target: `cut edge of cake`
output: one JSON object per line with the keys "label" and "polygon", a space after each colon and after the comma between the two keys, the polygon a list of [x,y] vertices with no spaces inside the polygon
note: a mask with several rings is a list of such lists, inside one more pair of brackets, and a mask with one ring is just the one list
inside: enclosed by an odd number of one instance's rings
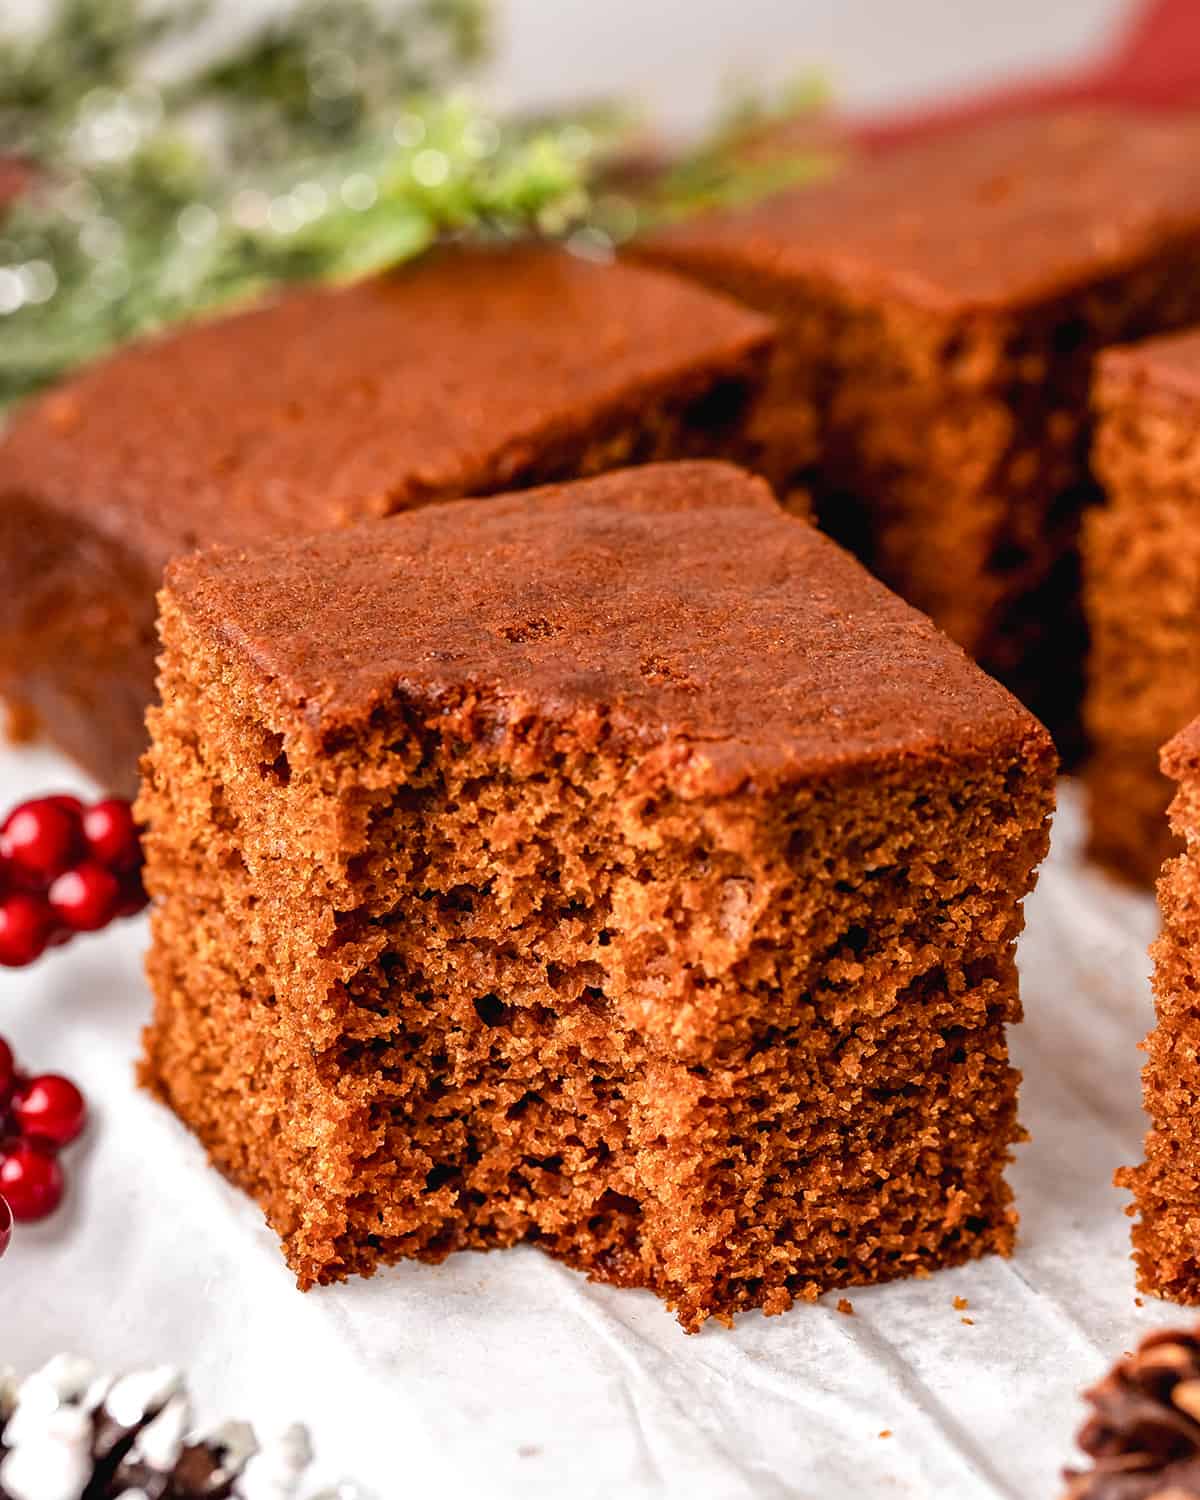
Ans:
{"label": "cut edge of cake", "polygon": [[[530,1241],[603,1281],[654,1289],[690,1328],[755,1306],[772,1313],[828,1288],[922,1272],[1012,1245],[1015,1218],[1002,1170],[1020,1133],[1004,1029],[1020,1012],[1012,950],[1053,800],[1053,754],[1041,727],[899,601],[882,611],[879,639],[910,618],[909,651],[937,650],[951,681],[946,703],[970,726],[970,684],[990,707],[983,736],[849,757],[834,753],[799,777],[753,770],[696,781],[668,741],[609,734],[594,683],[573,703],[489,692],[460,661],[463,691],[363,692],[355,715],[301,709],[293,657],[264,650],[271,628],[304,630],[277,547],[255,560],[225,551],[174,565],[164,597],[163,694],[142,802],[155,915],[149,971],[158,1002],[141,1076],[197,1133],[219,1167],[261,1202],[304,1286],[395,1261]],[[758,518],[871,598],[887,595],[827,539],[772,507],[762,485],[720,465],[682,465],[669,479],[737,488],[740,516]],[[684,650],[696,631],[663,608],[651,673],[669,727],[702,664]],[[232,630],[211,596],[194,616],[207,568],[225,561],[257,592],[249,628]],[[457,516],[441,508],[397,521],[428,568],[422,585],[438,610],[454,586],[425,544]],[[515,642],[538,662],[590,637],[557,634],[541,579]],[[711,526],[690,544],[712,585],[724,568]],[[538,513],[538,495],[486,502],[499,523]],[[576,503],[560,513],[594,548],[605,530]],[[605,493],[656,481],[643,469],[587,483]],[[760,546],[738,562],[760,581],[779,561]],[[302,546],[325,565],[339,546],[320,537]],[[501,556],[500,542],[473,537],[485,560]],[[478,625],[480,601],[467,589],[459,603]],[[874,681],[882,662],[844,661]],[[578,619],[591,621],[596,599],[582,591]],[[849,609],[866,648],[874,625]],[[602,566],[628,580],[629,554]],[[478,641],[448,630],[440,650]]]}
{"label": "cut edge of cake", "polygon": [[1200,900],[1200,718],[1187,726],[1162,749],[1162,770],[1177,786],[1170,810],[1172,826],[1184,844],[1183,852],[1166,862],[1157,888],[1163,928],[1152,946],[1155,1022],[1142,1047],[1148,1056],[1142,1072],[1143,1104],[1149,1123],[1140,1164],[1118,1170],[1114,1182],[1130,1191],[1131,1237],[1140,1290],[1184,1305],[1200,1303],[1200,1139],[1196,1106],[1200,1093]]}

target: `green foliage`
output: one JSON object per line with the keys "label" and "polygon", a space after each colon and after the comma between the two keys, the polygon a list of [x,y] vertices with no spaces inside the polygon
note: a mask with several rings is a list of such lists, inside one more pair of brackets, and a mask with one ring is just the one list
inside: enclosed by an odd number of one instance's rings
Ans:
{"label": "green foliage", "polygon": [[163,42],[190,38],[210,12],[207,3],[152,10],[146,0],[60,0],[43,33],[0,40],[0,123],[8,150],[32,164],[32,186],[9,205],[0,222],[0,404],[14,398],[129,337],[252,295],[288,279],[352,276],[406,259],[448,230],[493,234],[568,223],[586,207],[587,152],[579,154],[577,129],[562,121],[535,127],[496,121],[456,89],[486,47],[486,12],[481,0],[415,0],[387,5],[369,0],[302,0],[285,23],[274,20],[235,49],[182,77],[155,84]]}
{"label": "green foliage", "polygon": [[[53,0],[45,27],[31,35],[0,34],[0,158],[28,167],[26,188],[0,210],[0,407],[129,338],[249,298],[282,281],[356,276],[406,260],[447,232],[478,235],[567,234],[581,227],[603,244],[659,219],[755,195],[813,175],[820,162],[806,149],[795,158],[750,160],[742,149],[753,134],[812,101],[742,102],[701,150],[623,183],[614,165],[628,146],[628,117],[612,108],[537,120],[497,119],[476,104],[462,86],[489,45],[489,0],[303,0],[214,57],[205,29],[221,0]],[[202,57],[184,72],[170,63],[181,51]]]}
{"label": "green foliage", "polygon": [[290,152],[302,141],[349,141],[405,98],[435,93],[456,81],[487,54],[488,14],[481,0],[411,0],[399,8],[382,6],[375,0],[302,0],[293,12],[267,26],[236,53],[218,60],[185,85],[185,94],[222,100],[244,134],[238,145],[260,161],[272,151]]}
{"label": "green foliage", "polygon": [[827,145],[788,139],[795,128],[817,120],[829,100],[823,78],[809,74],[796,79],[774,99],[745,88],[736,93],[714,131],[694,149],[671,163],[649,184],[641,208],[641,221],[669,221],[709,209],[734,208],[831,174],[837,164],[837,153]]}

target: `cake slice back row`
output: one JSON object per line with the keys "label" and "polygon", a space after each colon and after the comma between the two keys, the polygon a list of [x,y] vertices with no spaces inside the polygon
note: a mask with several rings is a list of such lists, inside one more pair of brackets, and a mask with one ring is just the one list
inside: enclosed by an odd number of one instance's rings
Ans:
{"label": "cake slice back row", "polygon": [[640,252],[648,262],[685,273],[770,314],[780,335],[766,397],[751,424],[761,466],[783,490],[808,488],[822,527],[854,549],[880,577],[930,616],[1049,723],[1066,751],[1075,752],[1085,644],[1079,601],[1079,518],[1096,493],[1089,465],[1089,378],[1098,349],[1200,320],[1200,119],[1089,112],[1001,120],[883,154],[817,188],[794,191],[750,209],[685,222],[647,241]]}
{"label": "cake slice back row", "polygon": [[1086,769],[1092,852],[1123,877],[1148,884],[1155,882],[1165,859],[1179,850],[1166,818],[1171,785],[1159,768],[1159,750],[1200,712],[1200,332],[1190,331],[1107,352],[1100,361],[1093,393],[1097,417],[1096,467],[1105,487],[1104,501],[1089,512],[1084,533],[1085,607],[1092,640],[1085,714],[1092,752]]}
{"label": "cake slice back row", "polygon": [[[1089,464],[1088,382],[1098,349],[1200,320],[1200,121],[1076,114],[994,122],[854,165],[833,181],[646,237],[631,253],[658,269],[590,264],[548,249],[450,250],[354,288],[290,292],[272,304],[123,351],[27,408],[0,446],[0,692],[114,790],[130,785],[152,687],[152,596],[166,558],[200,545],[324,528],[441,499],[584,475],[623,462],[704,454],[751,459],[788,496],[813,495],[821,524],[1019,694],[1074,752],[1084,645],[1079,600],[1079,516],[1097,493]],[[779,332],[765,399],[753,402],[773,332]]]}
{"label": "cake slice back row", "polygon": [[784,515],[763,483],[720,464],[647,466],[572,485],[441,507],[309,538],[205,551],[171,565],[162,599],[161,692],[141,803],[154,912],[149,970],[156,997],[143,1077],[202,1139],[216,1164],[259,1200],[304,1286],[404,1259],[529,1241],[604,1280],[655,1289],[689,1327],[754,1306],[773,1312],[827,1287],[887,1279],[1011,1247],[1014,1221],[1002,1170],[1018,1131],[1005,1028],[1020,1015],[1013,951],[1023,897],[1046,846],[1055,758],[1042,727],[941,634],[808,524]]}
{"label": "cake slice back row", "polygon": [[545,246],[441,249],[410,267],[347,288],[291,290],[262,306],[124,349],[26,407],[0,442],[0,690],[18,719],[42,730],[112,790],[132,790],[153,688],[154,595],[167,559],[198,546],[324,529],[446,498],[511,489],[648,459],[732,452],[743,410],[760,379],[771,329],[763,318],[673,277],[632,267],[594,264]]}

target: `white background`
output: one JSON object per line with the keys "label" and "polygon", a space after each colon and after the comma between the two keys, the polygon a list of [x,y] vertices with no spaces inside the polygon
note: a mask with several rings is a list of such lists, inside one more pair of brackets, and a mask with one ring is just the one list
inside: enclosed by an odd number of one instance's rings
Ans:
{"label": "white background", "polygon": [[[855,106],[875,106],[974,85],[1060,59],[1081,57],[1100,44],[1133,0],[838,0],[493,0],[501,19],[499,55],[491,77],[496,95],[502,102],[539,105],[621,93],[642,99],[652,117],[677,130],[698,125],[729,78],[782,83],[813,66],[825,71],[840,98]],[[286,7],[286,0],[213,0],[232,29]],[[0,0],[0,17],[23,22],[42,14],[48,0]]]}
{"label": "white background", "polygon": [[[1017,1257],[852,1295],[853,1318],[826,1304],[687,1338],[653,1297],[598,1288],[529,1251],[458,1258],[437,1269],[404,1265],[370,1282],[300,1296],[255,1211],[215,1177],[175,1123],[132,1089],[129,1076],[148,999],[140,974],[141,922],[52,956],[32,971],[0,977],[0,1024],[28,1066],[70,1072],[95,1100],[95,1127],[68,1159],[74,1185],[69,1207],[48,1226],[26,1231],[0,1268],[0,1359],[24,1369],[67,1347],[114,1367],[162,1359],[188,1365],[203,1416],[248,1415],[268,1429],[300,1416],[311,1424],[328,1474],[357,1475],[380,1500],[423,1494],[552,1500],[928,1497],[1052,1497],[1080,1415],[1078,1390],[1169,1310],[1135,1305],[1122,1196],[1109,1186],[1114,1167],[1136,1159],[1141,1134],[1136,1043],[1150,1022],[1145,950],[1154,922],[1152,905],[1078,864],[1076,811],[1069,794],[1021,949],[1028,1019],[1015,1044],[1028,1075],[1023,1114],[1033,1134],[1013,1173],[1023,1224]],[[867,106],[997,74],[1092,45],[1119,8],[1115,0],[972,0],[792,0],[509,0],[510,36],[495,78],[499,93],[531,102],[635,88],[672,129],[693,124],[730,70],[782,79],[809,64],[827,65],[843,97]],[[0,751],[0,803],[78,781],[47,753]]]}
{"label": "white background", "polygon": [[839,98],[856,107],[875,107],[967,87],[1093,51],[1128,11],[1124,0],[837,0],[499,0],[508,21],[494,78],[502,98],[541,103],[619,92],[642,98],[652,116],[677,129],[697,125],[729,77],[780,83],[813,66],[826,73]]}

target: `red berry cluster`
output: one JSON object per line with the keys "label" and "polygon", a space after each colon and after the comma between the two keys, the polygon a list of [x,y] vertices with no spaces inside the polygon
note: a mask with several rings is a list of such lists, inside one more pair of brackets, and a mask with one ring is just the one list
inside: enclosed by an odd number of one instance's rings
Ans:
{"label": "red berry cluster", "polygon": [[57,1153],[80,1135],[86,1123],[87,1111],[83,1095],[67,1078],[54,1074],[26,1076],[17,1069],[11,1047],[0,1037],[0,1255],[7,1248],[13,1220],[32,1223],[53,1213],[62,1200],[66,1182]]}
{"label": "red berry cluster", "polygon": [[140,839],[128,802],[112,797],[87,806],[71,795],[52,795],[25,802],[13,809],[0,828],[0,966],[20,967],[35,961],[48,947],[62,944],[78,933],[98,931],[118,917],[139,912],[147,902],[142,884]]}

